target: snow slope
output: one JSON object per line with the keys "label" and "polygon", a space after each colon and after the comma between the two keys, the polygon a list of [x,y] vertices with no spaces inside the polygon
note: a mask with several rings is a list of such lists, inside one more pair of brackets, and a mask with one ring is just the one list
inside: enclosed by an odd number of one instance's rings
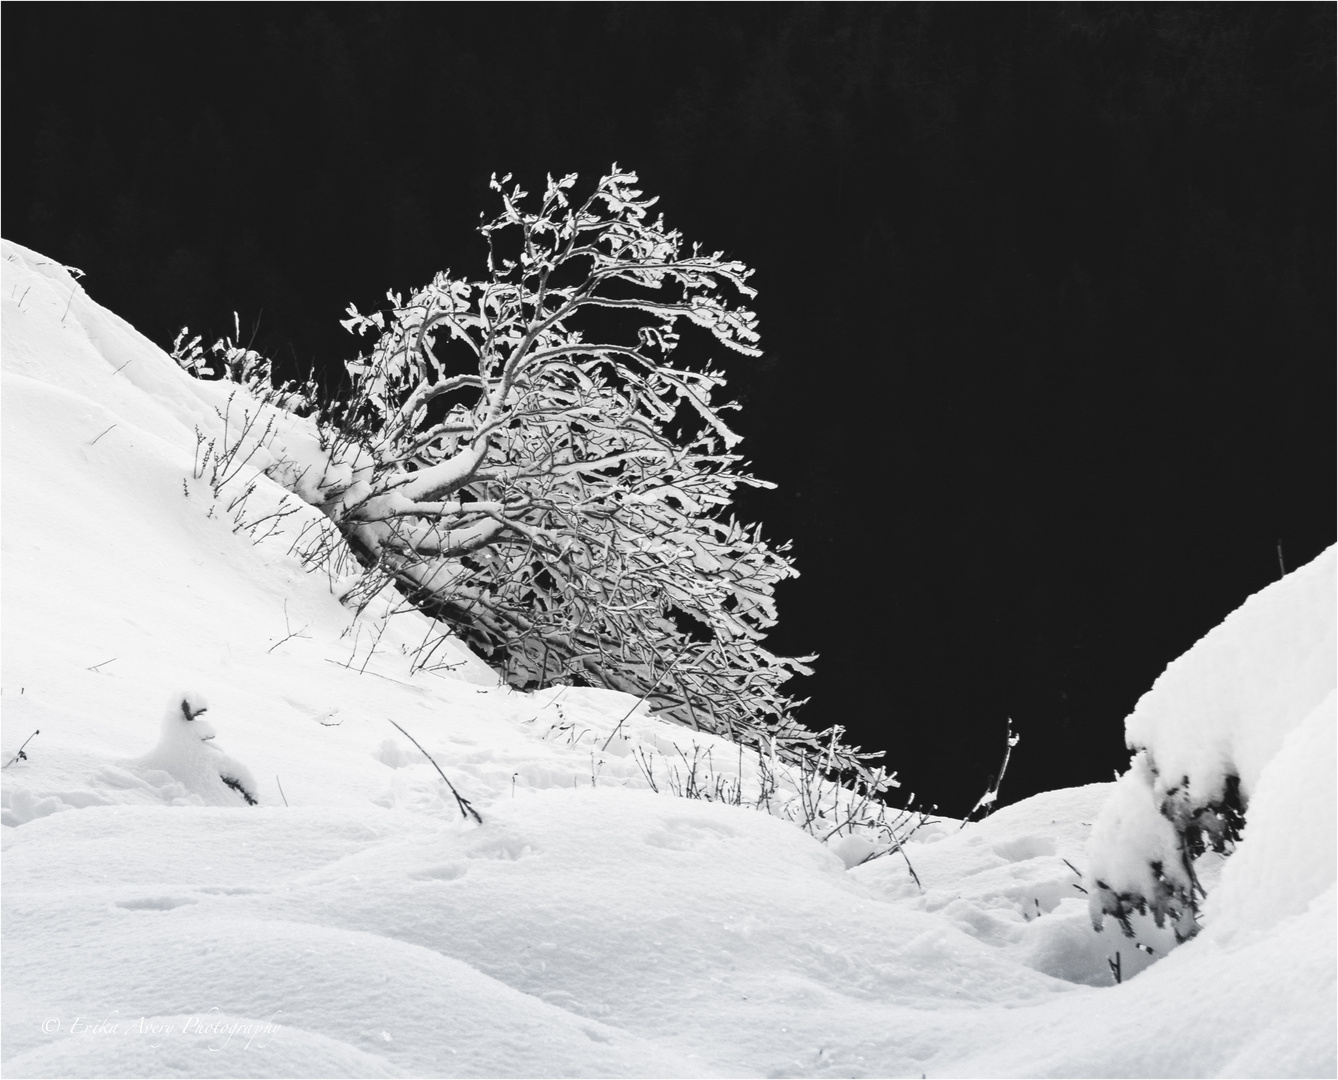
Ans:
{"label": "snow slope", "polygon": [[[899,855],[865,863],[749,806],[674,797],[665,790],[695,762],[713,779],[757,790],[758,768],[726,743],[644,717],[624,695],[573,687],[513,694],[459,644],[447,643],[438,670],[412,672],[405,651],[428,631],[423,619],[374,607],[356,624],[334,595],[346,582],[308,573],[289,550],[295,534],[319,516],[260,476],[244,520],[286,506],[283,532],[255,545],[196,472],[196,430],[219,439],[229,387],[195,382],[125,323],[90,301],[62,266],[6,242],[3,267],[3,761],[40,729],[3,775],[3,1073],[7,1076],[822,1076],[1335,1075],[1334,759],[1332,694],[1259,759],[1245,839],[1221,872],[1223,903],[1209,902],[1207,932],[1169,953],[1169,934],[1138,925],[1151,959],[1112,929],[1094,933],[1078,883],[1090,831],[1115,785],[1052,792],[1004,809],[978,825],[922,827]],[[210,707],[186,753],[158,742],[183,697]],[[1332,550],[1299,590],[1333,633]],[[204,766],[225,757],[251,776],[260,805],[248,806]],[[484,821],[465,820],[431,764],[389,721],[420,741]],[[1288,691],[1254,668],[1241,692],[1285,710]],[[1272,879],[1308,882],[1280,908]],[[1114,987],[1106,959],[1119,951],[1126,981]]]}

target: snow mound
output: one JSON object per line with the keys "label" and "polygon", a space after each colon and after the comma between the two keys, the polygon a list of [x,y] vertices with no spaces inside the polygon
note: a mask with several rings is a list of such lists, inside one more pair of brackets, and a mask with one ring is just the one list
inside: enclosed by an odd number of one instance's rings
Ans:
{"label": "snow mound", "polygon": [[[1335,572],[1338,549],[1334,548],[1252,597],[1166,669],[1126,721],[1127,739],[1136,756],[1098,819],[1087,855],[1093,919],[1099,926],[1106,913],[1124,919],[1132,908],[1148,906],[1162,922],[1168,916],[1182,938],[1196,934],[1199,898],[1209,890],[1205,920],[1218,939],[1259,931],[1300,912],[1334,886],[1338,873],[1335,857],[1335,686],[1338,682],[1338,643],[1335,636]],[[1239,833],[1240,849],[1221,869],[1221,885],[1210,890],[1205,875],[1216,877],[1212,850],[1230,851]]]}
{"label": "snow mound", "polygon": [[164,714],[159,742],[151,752],[140,758],[122,763],[126,769],[141,776],[180,784],[196,804],[230,806],[241,804],[256,805],[258,786],[247,767],[226,754],[215,741],[217,733],[211,723],[201,717],[209,709],[199,694],[183,692],[171,695]]}
{"label": "snow mound", "polygon": [[[832,835],[830,844],[757,809],[766,765],[727,742],[657,721],[627,695],[576,687],[512,693],[459,642],[445,641],[432,671],[413,666],[410,653],[432,627],[384,601],[356,617],[337,599],[348,582],[337,567],[312,574],[294,552],[295,537],[324,519],[262,473],[259,454],[218,499],[198,467],[201,448],[230,430],[230,387],[196,382],[124,322],[92,303],[65,269],[20,246],[0,246],[5,488],[3,741],[7,766],[0,777],[3,853],[3,1072],[31,1076],[826,1076],[1335,1075],[1332,682],[1319,693],[1311,633],[1244,644],[1227,690],[1211,665],[1183,664],[1181,701],[1212,695],[1247,712],[1287,694],[1286,730],[1253,743],[1245,719],[1211,752],[1240,771],[1249,824],[1205,910],[1209,931],[1169,953],[1170,931],[1138,926],[1150,956],[1092,928],[1078,887],[1093,820],[1127,782],[1042,794],[962,829],[953,821],[926,825],[897,853],[864,863],[869,838]],[[1330,577],[1309,568],[1283,582],[1314,625],[1333,599]],[[199,709],[205,696],[257,806],[226,785]],[[1190,737],[1180,759],[1169,734],[1165,759],[1207,785]],[[464,818],[435,766],[479,809],[482,825]],[[290,509],[276,533],[250,528],[256,516]],[[169,754],[154,709],[179,686],[167,711]],[[1107,960],[1120,950],[1125,982],[1113,986]],[[227,503],[252,484],[243,520]]]}
{"label": "snow mound", "polygon": [[1239,776],[1242,793],[1248,800],[1289,734],[1333,691],[1338,677],[1338,641],[1335,636],[1335,569],[1338,564],[1338,549],[1330,548],[1307,565],[1299,568],[1248,599],[1185,654],[1171,663],[1125,721],[1129,747],[1151,751],[1160,774],[1175,783],[1187,780],[1190,790],[1207,795],[1219,795],[1225,775]]}

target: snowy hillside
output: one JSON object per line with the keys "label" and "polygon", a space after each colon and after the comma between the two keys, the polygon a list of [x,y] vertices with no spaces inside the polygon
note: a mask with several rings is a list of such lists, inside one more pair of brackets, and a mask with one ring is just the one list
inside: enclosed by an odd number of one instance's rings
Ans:
{"label": "snowy hillside", "polygon": [[[834,836],[829,844],[752,805],[767,782],[765,764],[718,739],[652,720],[626,695],[578,688],[512,693],[460,645],[445,645],[434,669],[412,671],[406,652],[428,632],[423,617],[374,607],[356,623],[337,599],[343,572],[308,574],[291,547],[321,516],[248,467],[217,500],[200,471],[197,435],[221,440],[230,387],[193,381],[148,340],[92,302],[62,266],[8,242],[3,246],[3,774],[3,1072],[5,1076],[1309,1076],[1336,1074],[1334,549],[1250,601],[1165,674],[1131,717],[1130,736],[1204,785],[1234,767],[1249,803],[1244,836],[1234,856],[1204,855],[1196,869],[1208,893],[1201,933],[1184,944],[1136,915],[1137,945],[1112,923],[1095,933],[1080,876],[1092,858],[1131,865],[1143,835],[1120,829],[1133,781],[1045,793],[974,825],[928,824],[897,853],[860,864],[868,838]],[[417,740],[483,820],[467,819],[432,764],[403,732]],[[782,776],[773,801],[799,796]],[[1089,852],[1094,822],[1110,824]],[[686,788],[721,799],[676,798]]]}

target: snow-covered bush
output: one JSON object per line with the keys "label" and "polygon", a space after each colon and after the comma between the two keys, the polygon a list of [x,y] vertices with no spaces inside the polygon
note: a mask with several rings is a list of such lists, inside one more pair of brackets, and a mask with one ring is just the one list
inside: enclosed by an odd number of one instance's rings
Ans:
{"label": "snow-covered bush", "polygon": [[[872,790],[888,783],[832,730],[818,734],[798,725],[782,685],[812,659],[775,656],[762,642],[776,619],[774,587],[797,573],[785,551],[728,512],[738,486],[773,487],[747,473],[723,414],[737,406],[717,399],[726,377],[708,364],[675,362],[684,330],[747,357],[759,356],[756,316],[742,304],[754,295],[745,265],[691,245],[656,217],[634,174],[614,167],[582,201],[574,198],[576,175],[549,181],[537,206],[508,177],[493,181],[503,212],[479,228],[488,245],[487,276],[476,281],[442,273],[406,299],[390,293],[391,309],[363,315],[350,305],[347,329],[379,332],[371,352],[348,365],[352,394],[323,410],[320,459],[301,454],[266,471],[325,512],[366,568],[353,602],[379,594],[388,583],[489,659],[512,686],[534,688],[564,679],[631,692],[681,723],[755,745],[777,745],[784,756],[820,755],[834,771],[854,770]],[[268,374],[229,341],[213,350],[235,380],[263,380]],[[202,369],[197,343],[178,354],[187,369]]]}
{"label": "snow-covered bush", "polygon": [[201,717],[209,709],[202,695],[188,691],[173,694],[164,713],[159,741],[151,753],[123,764],[136,771],[165,773],[183,786],[186,795],[208,804],[223,806],[258,805],[258,786],[247,767],[223,751],[215,741],[216,733],[212,725]]}
{"label": "snow-covered bush", "polygon": [[1135,757],[1094,826],[1088,854],[1087,885],[1092,920],[1098,929],[1109,914],[1132,936],[1131,913],[1151,913],[1159,926],[1169,921],[1181,941],[1196,934],[1206,892],[1195,863],[1207,851],[1229,854],[1246,829],[1246,819],[1262,773],[1293,731],[1310,722],[1317,710],[1332,710],[1336,671],[1335,620],[1335,550],[1331,550],[1253,597],[1164,672],[1126,720],[1126,738]]}
{"label": "snow-covered bush", "polygon": [[202,335],[191,336],[186,326],[179,331],[170,354],[179,366],[195,377],[202,379],[227,379],[245,386],[260,398],[295,412],[306,413],[314,408],[315,386],[314,379],[309,379],[301,388],[290,383],[275,387],[272,361],[256,350],[240,344],[240,322],[238,313],[234,312],[234,337],[220,338],[206,350],[201,344]]}

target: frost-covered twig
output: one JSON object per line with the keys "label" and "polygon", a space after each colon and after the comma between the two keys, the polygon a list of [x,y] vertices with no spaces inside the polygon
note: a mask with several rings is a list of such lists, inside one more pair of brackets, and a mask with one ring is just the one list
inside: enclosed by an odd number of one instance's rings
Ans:
{"label": "frost-covered twig", "polygon": [[986,812],[983,816],[988,817],[996,805],[1000,787],[1011,757],[1011,752],[1020,740],[1020,736],[1014,733],[1009,717],[1007,724],[1007,734],[1005,751],[1001,767],[996,777],[992,779],[985,792],[964,818],[958,829],[964,828],[976,811],[984,807]]}

